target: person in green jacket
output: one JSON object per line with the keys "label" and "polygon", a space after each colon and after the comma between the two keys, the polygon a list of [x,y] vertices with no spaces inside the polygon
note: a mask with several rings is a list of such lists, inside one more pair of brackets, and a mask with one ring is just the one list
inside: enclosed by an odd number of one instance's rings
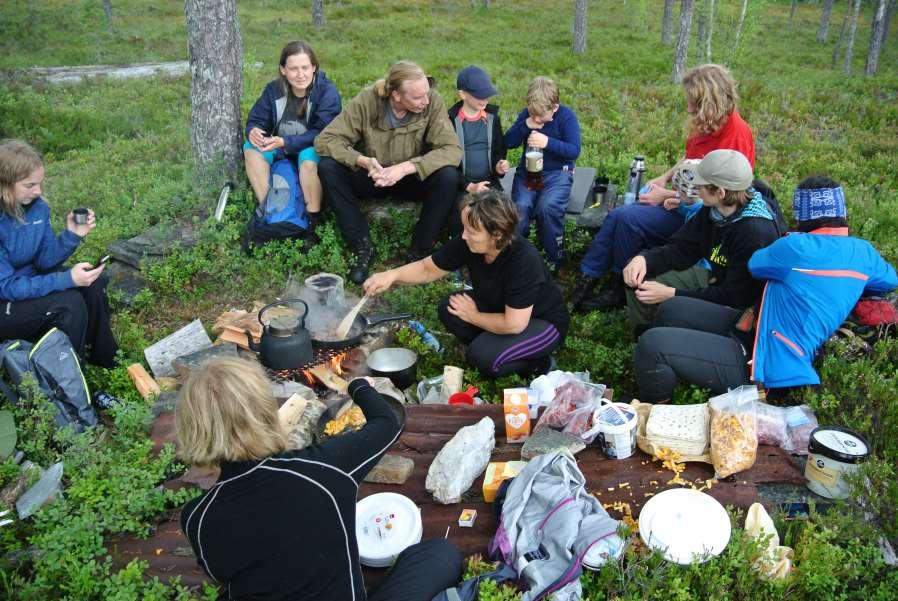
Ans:
{"label": "person in green jacket", "polygon": [[373,250],[367,221],[359,207],[359,199],[391,195],[422,201],[421,213],[413,232],[408,260],[417,260],[431,254],[437,234],[445,226],[454,210],[462,150],[443,101],[432,88],[432,81],[416,63],[402,59],[392,65],[387,76],[361,91],[337,117],[316,138],[315,149],[322,158],[318,168],[328,206],[333,210],[344,239],[354,251],[355,261],[349,275],[351,281],[360,284],[367,278],[373,256]]}

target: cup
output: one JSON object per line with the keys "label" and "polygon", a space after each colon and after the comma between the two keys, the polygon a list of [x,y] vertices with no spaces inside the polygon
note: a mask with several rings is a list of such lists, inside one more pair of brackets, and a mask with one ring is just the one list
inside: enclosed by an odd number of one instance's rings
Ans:
{"label": "cup", "polygon": [[80,225],[87,224],[89,215],[88,209],[84,208],[75,208],[73,211],[73,217],[74,223]]}

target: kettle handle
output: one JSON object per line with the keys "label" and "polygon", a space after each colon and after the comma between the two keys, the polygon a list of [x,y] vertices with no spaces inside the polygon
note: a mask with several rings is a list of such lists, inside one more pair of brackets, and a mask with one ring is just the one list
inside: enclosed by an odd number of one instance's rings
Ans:
{"label": "kettle handle", "polygon": [[309,306],[304,300],[296,298],[297,299],[289,299],[281,300],[270,303],[259,310],[257,317],[258,321],[267,329],[267,325],[261,319],[262,314],[267,310],[275,306],[296,302],[301,303],[305,307],[305,311],[300,321],[300,323],[297,329],[305,328],[305,321],[309,311]]}

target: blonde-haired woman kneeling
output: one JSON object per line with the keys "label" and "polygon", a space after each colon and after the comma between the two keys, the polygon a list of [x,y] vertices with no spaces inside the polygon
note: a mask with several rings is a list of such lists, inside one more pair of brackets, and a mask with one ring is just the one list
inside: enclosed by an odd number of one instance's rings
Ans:
{"label": "blonde-haired woman kneeling", "polygon": [[363,378],[351,381],[348,391],[368,420],[362,429],[301,450],[286,451],[287,439],[278,419],[278,407],[260,365],[239,359],[212,360],[192,373],[182,390],[177,412],[177,431],[181,456],[188,464],[221,467],[219,479],[204,495],[184,505],[180,522],[201,567],[226,590],[228,599],[427,600],[458,581],[462,570],[459,550],[443,539],[422,542],[402,552],[380,586],[367,595],[362,577],[355,534],[355,515],[358,487],[364,477],[397,438],[401,427],[386,401]]}

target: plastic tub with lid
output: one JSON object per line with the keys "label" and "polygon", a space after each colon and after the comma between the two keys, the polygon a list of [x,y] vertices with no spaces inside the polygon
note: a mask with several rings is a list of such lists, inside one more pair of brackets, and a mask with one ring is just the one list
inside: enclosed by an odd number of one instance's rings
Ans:
{"label": "plastic tub with lid", "polygon": [[849,496],[849,485],[845,478],[847,474],[855,473],[858,469],[858,465],[868,457],[870,448],[869,444],[863,436],[846,428],[830,426],[822,426],[813,430],[809,436],[808,455],[804,473],[808,481],[808,488],[819,495],[833,499],[843,499]]}

